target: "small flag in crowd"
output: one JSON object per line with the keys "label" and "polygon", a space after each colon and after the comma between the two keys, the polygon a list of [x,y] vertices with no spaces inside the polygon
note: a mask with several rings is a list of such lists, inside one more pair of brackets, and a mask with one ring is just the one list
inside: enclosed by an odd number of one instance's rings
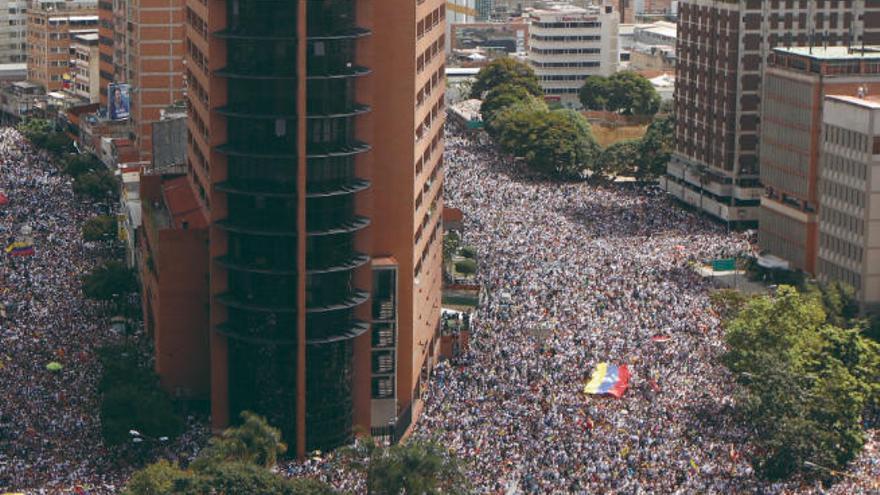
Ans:
{"label": "small flag in crowd", "polygon": [[7,254],[14,256],[28,256],[34,254],[34,248],[32,243],[28,242],[20,241],[16,241],[9,245],[6,249]]}
{"label": "small flag in crowd", "polygon": [[29,256],[34,254],[34,248],[32,243],[20,241],[16,241],[9,245],[6,249],[6,253],[12,256]]}
{"label": "small flag in crowd", "polygon": [[657,334],[651,337],[652,341],[660,343],[668,342],[669,341],[673,339],[670,336],[662,334]]}
{"label": "small flag in crowd", "polygon": [[588,394],[608,394],[618,398],[622,397],[627,388],[630,375],[627,365],[609,365],[606,361],[598,364],[592,375],[591,379],[584,388],[584,392]]}

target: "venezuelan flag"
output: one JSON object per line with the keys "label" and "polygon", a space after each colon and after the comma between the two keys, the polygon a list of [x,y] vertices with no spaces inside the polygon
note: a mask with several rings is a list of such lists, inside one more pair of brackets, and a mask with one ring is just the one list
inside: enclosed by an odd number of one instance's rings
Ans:
{"label": "venezuelan flag", "polygon": [[622,397],[627,388],[630,375],[627,365],[609,365],[606,361],[598,364],[584,390],[586,394],[608,394],[618,398]]}
{"label": "venezuelan flag", "polygon": [[25,242],[18,241],[8,245],[5,252],[11,256],[29,256],[34,254],[34,248],[32,244]]}

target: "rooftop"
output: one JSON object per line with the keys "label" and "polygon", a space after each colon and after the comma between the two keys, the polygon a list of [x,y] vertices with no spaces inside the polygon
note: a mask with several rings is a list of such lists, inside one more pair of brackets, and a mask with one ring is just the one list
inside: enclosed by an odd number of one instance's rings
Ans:
{"label": "rooftop", "polygon": [[777,53],[797,55],[818,60],[847,60],[870,59],[880,59],[880,46],[851,47],[841,46],[823,46],[805,47],[802,46],[798,47],[778,47],[773,50]]}
{"label": "rooftop", "polygon": [[825,99],[836,100],[842,102],[851,104],[873,110],[880,110],[880,96],[876,95],[869,95],[864,97],[860,97],[847,95],[827,95]]}

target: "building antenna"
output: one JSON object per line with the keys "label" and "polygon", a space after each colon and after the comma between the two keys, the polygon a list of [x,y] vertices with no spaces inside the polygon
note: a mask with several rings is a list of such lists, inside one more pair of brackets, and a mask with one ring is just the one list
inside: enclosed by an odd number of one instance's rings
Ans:
{"label": "building antenna", "polygon": [[813,50],[814,40],[815,30],[811,29],[809,33],[809,40],[808,44],[809,48],[809,54],[813,55]]}

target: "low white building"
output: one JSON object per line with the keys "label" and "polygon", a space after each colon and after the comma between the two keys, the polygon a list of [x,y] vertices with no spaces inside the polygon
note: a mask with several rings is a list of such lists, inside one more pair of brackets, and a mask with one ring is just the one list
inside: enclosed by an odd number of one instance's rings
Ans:
{"label": "low white building", "polygon": [[568,5],[559,5],[545,10],[535,10],[530,13],[529,52],[529,63],[534,69],[546,96],[559,99],[565,106],[579,108],[578,93],[586,78],[590,76],[610,76],[618,70],[619,60],[618,38],[619,16],[612,6],[581,8]]}
{"label": "low white building", "polygon": [[71,42],[73,80],[71,89],[74,94],[88,100],[92,103],[97,103],[100,99],[99,40],[99,35],[95,32],[73,35]]}

